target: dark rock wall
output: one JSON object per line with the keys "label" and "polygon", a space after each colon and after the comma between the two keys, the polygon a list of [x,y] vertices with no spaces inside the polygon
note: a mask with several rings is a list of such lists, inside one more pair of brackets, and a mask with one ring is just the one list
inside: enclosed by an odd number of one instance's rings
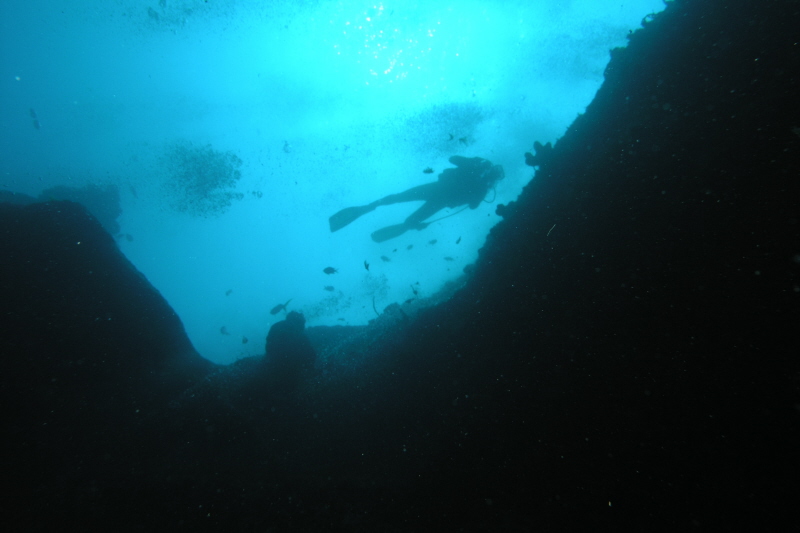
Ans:
{"label": "dark rock wall", "polygon": [[[629,49],[616,51],[597,98],[560,141],[502,223],[493,230],[470,284],[457,298],[429,315],[429,331],[448,331],[437,341],[440,351],[485,355],[481,372],[470,371],[465,392],[482,386],[494,399],[475,411],[490,411],[471,425],[473,435],[482,427],[494,427],[486,442],[502,441],[489,465],[513,465],[527,454],[538,459],[513,473],[484,472],[506,489],[509,499],[548,501],[560,494],[558,507],[576,512],[598,505],[601,498],[648,511],[649,517],[674,527],[724,520],[727,505],[757,521],[762,506],[772,504],[796,470],[788,467],[797,435],[797,341],[788,339],[798,323],[798,154],[800,147],[797,125],[798,49],[788,37],[799,18],[795,2],[732,2],[706,4],[679,2],[632,39]],[[560,482],[543,486],[542,475]]]}
{"label": "dark rock wall", "polygon": [[6,465],[16,495],[2,504],[7,517],[35,525],[99,525],[119,531],[149,528],[273,531],[523,531],[586,528],[660,530],[699,528],[798,526],[793,504],[798,438],[798,313],[800,250],[798,234],[799,58],[800,3],[793,1],[675,1],[613,57],[596,99],[550,152],[539,153],[537,174],[491,234],[466,287],[449,301],[410,319],[385,320],[348,338],[342,331],[312,335],[327,365],[294,396],[277,398],[259,385],[256,360],[214,369],[193,351],[176,317],[152,287],[130,267],[98,225],[74,204],[54,203],[26,207],[2,206],[2,316]]}

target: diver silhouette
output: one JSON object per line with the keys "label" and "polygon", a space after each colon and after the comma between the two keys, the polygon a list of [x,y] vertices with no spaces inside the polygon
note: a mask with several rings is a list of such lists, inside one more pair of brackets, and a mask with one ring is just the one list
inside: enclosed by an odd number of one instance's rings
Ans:
{"label": "diver silhouette", "polygon": [[375,242],[382,242],[399,236],[412,229],[421,230],[430,225],[424,221],[444,208],[453,208],[467,204],[472,209],[476,209],[496,182],[505,176],[501,165],[493,165],[490,161],[478,157],[468,158],[460,156],[451,156],[448,161],[457,167],[445,169],[438,177],[438,181],[414,187],[403,192],[386,196],[367,205],[346,208],[329,217],[330,231],[334,232],[346,226],[361,216],[381,206],[413,201],[425,201],[423,205],[415,211],[402,223],[381,228],[370,235]]}

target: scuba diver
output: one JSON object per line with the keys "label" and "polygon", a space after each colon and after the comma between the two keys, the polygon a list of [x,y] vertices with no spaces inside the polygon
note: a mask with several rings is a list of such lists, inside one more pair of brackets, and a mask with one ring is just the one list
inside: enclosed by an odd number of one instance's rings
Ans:
{"label": "scuba diver", "polygon": [[493,165],[490,161],[478,157],[468,158],[460,156],[451,156],[448,161],[457,167],[445,169],[438,177],[438,181],[414,187],[403,192],[386,196],[367,205],[345,208],[329,218],[331,232],[337,231],[369,212],[380,206],[413,201],[425,201],[423,205],[415,211],[402,223],[381,228],[370,234],[374,242],[382,242],[399,236],[412,229],[421,230],[427,227],[431,222],[423,222],[444,208],[454,208],[466,204],[472,209],[476,209],[496,182],[504,177],[504,171],[501,165]]}

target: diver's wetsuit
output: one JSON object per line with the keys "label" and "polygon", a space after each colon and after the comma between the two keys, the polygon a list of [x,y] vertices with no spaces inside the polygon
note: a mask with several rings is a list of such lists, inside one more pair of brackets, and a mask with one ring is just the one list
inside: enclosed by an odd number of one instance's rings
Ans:
{"label": "diver's wetsuit", "polygon": [[424,205],[409,217],[407,221],[422,221],[445,207],[453,208],[466,204],[472,209],[476,209],[485,196],[488,189],[485,174],[492,169],[491,163],[485,159],[477,158],[467,158],[459,156],[452,156],[448,160],[458,167],[445,169],[438,177],[438,181],[415,187],[401,193],[389,195],[370,204],[373,207],[411,201],[426,201]]}
{"label": "diver's wetsuit", "polygon": [[425,201],[423,205],[406,218],[403,223],[383,228],[372,233],[373,240],[380,242],[396,237],[412,229],[424,229],[427,225],[424,221],[442,209],[468,205],[472,210],[477,208],[495,182],[505,176],[502,167],[480,157],[469,158],[458,156],[452,156],[448,160],[457,167],[445,169],[438,177],[438,181],[418,186],[397,194],[389,195],[367,205],[343,210],[330,218],[331,231],[337,231],[360,216],[380,206],[412,201]]}

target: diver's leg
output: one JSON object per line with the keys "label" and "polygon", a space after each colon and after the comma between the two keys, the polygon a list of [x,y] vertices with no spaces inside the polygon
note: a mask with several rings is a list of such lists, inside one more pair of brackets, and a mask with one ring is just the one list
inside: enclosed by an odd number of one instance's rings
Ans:
{"label": "diver's leg", "polygon": [[[404,224],[410,221],[418,223],[437,211],[443,207],[438,207],[432,212],[420,217],[417,215],[422,211],[426,211],[430,200],[441,194],[441,186],[439,182],[434,182],[414,187],[401,193],[389,195],[367,205],[350,207],[342,210],[329,217],[330,232],[335,232],[351,223],[361,216],[371,211],[380,206],[413,201],[426,201],[426,204],[408,218]],[[413,225],[408,229],[414,229]]]}
{"label": "diver's leg", "polygon": [[438,202],[428,201],[407,217],[404,223],[409,226],[409,229],[423,229],[428,226],[423,222],[445,207]]}
{"label": "diver's leg", "polygon": [[432,202],[427,202],[410,215],[403,223],[385,227],[375,231],[370,235],[375,242],[382,242],[399,236],[408,231],[414,229],[419,230],[424,229],[427,225],[424,220],[435,214],[445,206]]}
{"label": "diver's leg", "polygon": [[389,195],[369,204],[372,208],[379,206],[388,205],[405,202],[416,201],[425,201],[430,199],[436,192],[439,187],[439,182],[434,182],[414,187],[403,192]]}

